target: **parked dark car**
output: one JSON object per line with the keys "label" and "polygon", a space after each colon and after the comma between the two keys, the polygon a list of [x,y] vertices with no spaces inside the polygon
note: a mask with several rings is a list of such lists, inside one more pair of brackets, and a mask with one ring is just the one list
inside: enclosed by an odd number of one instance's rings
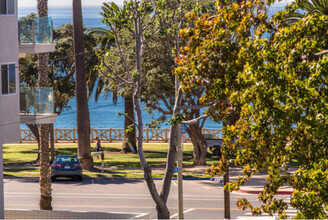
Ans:
{"label": "parked dark car", "polygon": [[75,178],[80,181],[82,181],[83,177],[82,176],[82,167],[81,163],[77,157],[78,156],[69,155],[65,155],[63,156],[57,156],[51,166],[52,170],[51,175],[51,181],[55,181],[57,177],[68,177]]}

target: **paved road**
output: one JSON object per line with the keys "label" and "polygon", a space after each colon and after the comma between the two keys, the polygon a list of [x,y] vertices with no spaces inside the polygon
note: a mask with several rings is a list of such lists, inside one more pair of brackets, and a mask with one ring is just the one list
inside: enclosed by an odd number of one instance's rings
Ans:
{"label": "paved road", "polygon": [[[86,211],[117,212],[150,213],[150,218],[156,218],[155,204],[151,198],[144,180],[140,179],[86,179],[82,182],[63,180],[56,181],[52,184],[53,192],[53,210]],[[207,180],[186,180],[183,182],[184,192],[184,210],[186,219],[223,219],[223,193],[219,183]],[[5,188],[5,209],[38,209],[39,195],[39,187],[38,180],[34,179],[5,179],[4,190]],[[238,217],[247,215],[249,211],[241,211],[236,208],[235,204],[238,198],[243,197],[247,197],[253,204],[257,203],[257,195],[251,195],[231,193],[231,210],[233,219]],[[176,180],[172,182],[168,204],[171,214],[171,218],[176,218],[177,214],[177,187]],[[161,181],[155,181],[158,189],[161,187]]]}

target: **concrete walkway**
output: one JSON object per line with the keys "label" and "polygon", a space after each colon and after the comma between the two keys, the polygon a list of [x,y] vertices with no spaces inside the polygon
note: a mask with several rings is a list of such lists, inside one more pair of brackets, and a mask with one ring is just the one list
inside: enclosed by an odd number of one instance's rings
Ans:
{"label": "concrete walkway", "polygon": [[[246,181],[244,185],[244,186],[239,187],[241,188],[236,192],[241,193],[254,194],[258,194],[262,192],[265,184],[269,182],[266,179],[267,175],[262,173],[256,173],[251,177],[250,181]],[[229,172],[229,177],[230,181],[235,181],[237,180],[239,175],[242,175],[242,168],[238,167],[231,167],[233,168],[229,168],[230,174]],[[278,190],[278,194],[283,195],[288,195],[292,194],[293,190],[294,189],[290,186],[283,186]],[[212,179],[212,180],[220,182],[223,187],[223,177],[216,177]],[[295,173],[296,168],[287,170],[291,173]]]}

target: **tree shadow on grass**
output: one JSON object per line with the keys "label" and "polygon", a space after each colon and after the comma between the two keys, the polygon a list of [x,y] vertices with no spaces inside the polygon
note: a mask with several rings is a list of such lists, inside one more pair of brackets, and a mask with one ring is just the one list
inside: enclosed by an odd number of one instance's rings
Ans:
{"label": "tree shadow on grass", "polygon": [[144,151],[145,157],[148,158],[166,158],[167,156],[167,152],[163,152],[149,151]]}
{"label": "tree shadow on grass", "polygon": [[21,151],[18,153],[27,154],[37,154],[38,150],[39,149],[32,149],[34,150],[26,151]]}
{"label": "tree shadow on grass", "polygon": [[113,152],[121,152],[121,149],[116,148],[112,147],[102,147],[103,152],[104,151]]}
{"label": "tree shadow on grass", "polygon": [[106,161],[105,164],[106,166],[110,166],[125,167],[141,167],[141,163],[138,160],[137,162],[129,161],[131,162],[127,161],[124,162],[120,161]]}
{"label": "tree shadow on grass", "polygon": [[62,155],[77,155],[77,148],[60,148],[59,150],[59,148],[55,150],[55,156]]}
{"label": "tree shadow on grass", "polygon": [[36,160],[24,162],[12,162],[12,160],[4,159],[3,162],[4,166],[17,166],[24,167],[24,166],[28,167],[39,166],[39,161]]}

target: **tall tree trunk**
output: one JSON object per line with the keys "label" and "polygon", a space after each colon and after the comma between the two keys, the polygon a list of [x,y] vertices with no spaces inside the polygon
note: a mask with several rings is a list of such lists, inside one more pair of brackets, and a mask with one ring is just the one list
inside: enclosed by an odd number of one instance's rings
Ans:
{"label": "tall tree trunk", "polygon": [[[168,219],[170,218],[170,214],[169,210],[167,206],[167,200],[169,195],[171,183],[174,172],[175,163],[177,154],[178,139],[177,135],[181,133],[177,132],[178,126],[176,125],[171,125],[170,130],[170,134],[169,147],[167,156],[167,160],[165,172],[163,180],[162,189],[160,195],[160,201],[156,203],[157,215],[158,219]],[[177,89],[177,96],[175,100],[175,103],[173,113],[175,114],[179,112],[177,108],[177,106],[181,105],[182,97],[182,93],[181,91]]]}
{"label": "tall tree trunk", "polygon": [[125,131],[128,129],[133,128],[132,130],[125,133],[125,139],[122,147],[122,151],[123,153],[132,152],[132,151],[128,143],[127,142],[129,141],[134,149],[137,151],[136,144],[136,131],[134,123],[135,123],[134,120],[135,119],[134,114],[134,109],[132,96],[131,95],[125,97],[125,115],[129,116],[127,117],[125,117],[124,126]]}
{"label": "tall tree trunk", "polygon": [[51,156],[51,160],[50,158],[51,164],[54,160],[54,146],[55,148],[54,143],[54,126],[53,122],[50,126],[50,146],[51,150],[50,154]]}
{"label": "tall tree trunk", "polygon": [[82,16],[82,11],[81,0],[73,0],[73,28],[74,42],[75,62],[76,78],[75,76],[76,86],[76,93],[77,123],[78,145],[78,155],[84,169],[89,169],[93,167],[93,160],[91,156],[90,141],[90,123],[89,114],[86,85],[85,66],[84,43],[83,23]]}
{"label": "tall tree trunk", "polygon": [[47,124],[41,124],[40,127],[41,147],[40,168],[40,194],[41,192],[40,201],[40,209],[43,210],[52,210],[52,206],[51,204],[52,200],[51,187],[51,176],[49,158],[49,125]]}
{"label": "tall tree trunk", "polygon": [[[167,160],[165,172],[163,180],[162,189],[160,194],[160,198],[162,199],[164,204],[166,205],[170,190],[170,188],[173,176],[177,152],[177,136],[176,138],[177,130],[177,125],[171,125],[170,130],[170,134],[169,147],[167,156]],[[170,217],[170,213],[168,208],[169,207],[158,204],[156,206],[157,214],[157,218],[160,219],[169,219]]]}
{"label": "tall tree trunk", "polygon": [[[224,218],[226,219],[230,219],[231,214],[230,207],[230,193],[229,191],[224,189]],[[240,116],[233,110],[231,110],[231,111],[227,118],[227,123],[225,124],[229,126],[231,125],[235,125],[235,124],[239,119]],[[229,181],[229,155],[225,155],[222,159],[223,163],[225,163],[227,166],[226,173],[225,171],[224,178],[224,185],[226,185]]]}
{"label": "tall tree trunk", "polygon": [[[41,192],[40,201],[40,210],[52,210],[51,201],[52,201],[51,190],[50,170],[49,155],[49,126],[50,125],[46,124],[39,125],[40,149],[40,194]],[[39,64],[38,68],[39,82],[39,87],[48,87],[48,62],[49,58],[48,54],[39,54],[38,57]]]}
{"label": "tall tree trunk", "polygon": [[[40,210],[52,210],[52,204],[51,206],[52,198],[52,191],[51,187],[49,155],[49,124],[39,124],[40,148],[40,205]],[[39,79],[38,86],[41,87],[48,87],[48,78],[49,76],[48,71],[49,53],[42,53],[38,55],[38,81]],[[48,0],[37,0],[38,17],[48,17]],[[44,25],[43,23],[40,25]]]}
{"label": "tall tree trunk", "polygon": [[202,129],[200,128],[198,123],[190,125],[189,126],[187,129],[188,134],[191,139],[194,149],[193,154],[194,160],[193,164],[196,165],[206,165],[207,145],[206,141],[202,133]]}

